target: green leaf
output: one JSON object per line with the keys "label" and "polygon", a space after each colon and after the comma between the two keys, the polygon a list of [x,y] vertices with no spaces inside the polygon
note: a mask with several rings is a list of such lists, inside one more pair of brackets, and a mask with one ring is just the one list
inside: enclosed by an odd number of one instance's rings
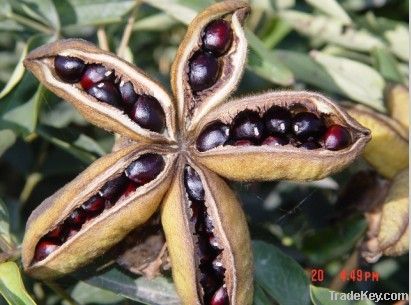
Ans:
{"label": "green leaf", "polygon": [[128,298],[145,304],[156,305],[181,305],[180,300],[171,281],[169,279],[162,277],[156,277],[155,279],[151,280],[141,277],[136,278],[129,276],[117,269],[112,269],[104,273],[87,279],[87,283],[101,288],[109,290]]}
{"label": "green leaf", "polygon": [[145,18],[140,19],[134,23],[133,28],[133,30],[146,31],[163,31],[167,30],[179,22],[174,18],[164,13],[160,13],[158,14],[152,15]]}
{"label": "green leaf", "polygon": [[399,66],[397,61],[393,55],[388,51],[384,49],[378,48],[371,51],[374,59],[374,66],[380,73],[385,79],[396,82],[400,83],[404,83],[405,79],[399,70]]}
{"label": "green leaf", "polygon": [[0,130],[0,156],[10,147],[14,144],[16,139],[16,135],[10,130],[6,129],[4,130]]}
{"label": "green leaf", "polygon": [[74,288],[71,292],[71,296],[79,303],[84,305],[87,304],[111,304],[119,302],[123,300],[124,298],[107,290],[101,289],[97,287],[88,284],[84,282],[78,282]]}
{"label": "green leaf", "polygon": [[253,249],[255,264],[255,278],[258,284],[281,305],[302,305],[309,304],[309,285],[307,277],[304,271],[297,262],[280,251],[274,246],[261,241],[255,241],[253,244]]}
{"label": "green leaf", "polygon": [[1,264],[0,265],[0,294],[4,297],[8,304],[13,305],[34,305],[36,304],[29,295],[26,290],[23,283],[21,276],[20,271],[16,263],[12,262],[6,262]]}
{"label": "green leaf", "polygon": [[349,49],[364,51],[368,51],[376,47],[380,47],[384,46],[382,41],[365,30],[356,30],[349,26],[347,26],[341,21],[323,16],[316,16],[301,12],[289,10],[288,11],[280,12],[280,16],[290,23],[294,28],[297,31],[302,34],[318,40],[322,40],[326,42],[331,42]]}
{"label": "green leaf", "polygon": [[92,25],[98,25],[122,22],[124,21],[123,16],[127,14],[132,9],[137,2],[133,0],[67,0],[65,1],[56,1],[55,4],[63,26],[73,25],[77,26]]}
{"label": "green leaf", "polygon": [[372,68],[362,63],[341,57],[335,57],[317,51],[313,51],[309,53],[313,59],[323,67],[331,77],[333,81],[345,95],[354,100],[360,102],[380,111],[384,111],[385,109],[383,103],[383,92],[385,85],[384,80],[379,73]]}
{"label": "green leaf", "polygon": [[100,156],[105,154],[104,150],[92,139],[85,135],[76,133],[73,131],[68,132],[68,131],[58,129],[51,127],[41,125],[35,130],[40,136],[74,156],[86,164],[88,164],[96,160],[96,155]]}
{"label": "green leaf", "polygon": [[5,204],[1,198],[0,200],[0,250],[4,252],[7,252],[15,246],[12,235],[11,236],[10,229],[10,219],[8,211]]}
{"label": "green leaf", "polygon": [[256,285],[255,285],[254,289],[254,293],[253,298],[254,296],[253,305],[265,305],[270,304],[272,303],[265,292],[264,291],[260,286]]}
{"label": "green leaf", "polygon": [[[311,299],[314,305],[327,305],[331,304],[336,305],[376,305],[371,301],[366,299],[366,300],[357,301],[349,300],[353,297],[348,294],[343,293],[330,290],[326,288],[318,287],[310,285],[310,293]],[[357,292],[358,294],[361,292]]]}
{"label": "green leaf", "polygon": [[304,238],[302,248],[304,253],[309,256],[311,261],[321,264],[336,258],[341,257],[349,252],[364,233],[367,227],[367,224],[365,220],[361,218],[353,218],[340,223],[334,224],[331,226],[312,233]]}
{"label": "green leaf", "polygon": [[338,20],[345,24],[349,24],[352,22],[351,19],[345,11],[336,0],[306,0],[309,4],[330,16],[333,17]]}
{"label": "green leaf", "polygon": [[391,51],[402,60],[407,61],[409,60],[409,42],[410,44],[408,28],[399,24],[394,28],[394,29],[386,31],[384,34],[385,39],[388,40]]}
{"label": "green leaf", "polygon": [[291,85],[294,81],[293,75],[291,71],[280,61],[274,53],[268,50],[260,39],[253,33],[247,29],[245,31],[247,39],[249,44],[250,50],[248,60],[248,68],[252,71],[263,78],[272,82],[278,84],[285,86]]}

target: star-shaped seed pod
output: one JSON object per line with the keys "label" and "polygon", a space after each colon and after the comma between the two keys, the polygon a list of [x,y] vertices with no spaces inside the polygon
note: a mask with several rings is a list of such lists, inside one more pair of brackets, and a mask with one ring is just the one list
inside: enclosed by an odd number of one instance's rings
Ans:
{"label": "star-shaped seed pod", "polygon": [[25,271],[38,279],[62,276],[86,264],[120,242],[130,231],[142,226],[159,210],[171,261],[174,281],[183,304],[224,305],[246,305],[252,302],[253,265],[249,234],[244,214],[236,197],[223,178],[240,181],[281,179],[298,180],[320,179],[342,169],[356,158],[370,138],[369,130],[361,126],[336,104],[320,94],[308,92],[270,92],[227,101],[241,78],[247,54],[247,44],[242,27],[249,10],[248,4],[239,1],[225,1],[209,7],[193,20],[178,50],[171,74],[172,96],[160,85],[131,64],[82,40],[72,39],[59,41],[36,49],[26,57],[25,65],[46,87],[72,104],[91,123],[120,135],[122,139],[116,150],[96,161],[76,178],[42,203],[32,214],[27,224],[22,253]]}

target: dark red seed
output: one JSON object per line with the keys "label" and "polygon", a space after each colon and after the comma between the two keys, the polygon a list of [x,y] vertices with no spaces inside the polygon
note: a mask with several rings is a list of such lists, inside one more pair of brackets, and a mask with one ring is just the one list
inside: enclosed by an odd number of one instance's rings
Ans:
{"label": "dark red seed", "polygon": [[61,56],[57,55],[54,60],[54,64],[55,70],[58,76],[64,81],[70,83],[74,83],[79,82],[83,74],[85,68],[85,64],[82,60],[78,58],[65,56]]}
{"label": "dark red seed", "polygon": [[212,298],[211,297],[210,305],[229,305],[229,301],[227,292],[226,288],[222,286],[217,290]]}
{"label": "dark red seed", "polygon": [[245,110],[237,114],[237,115],[233,120],[232,126],[232,130],[231,134],[232,134],[234,140],[249,140],[256,144],[260,142],[264,135],[264,125],[258,113],[254,111],[249,110]]}
{"label": "dark red seed", "polygon": [[119,90],[121,95],[123,104],[129,107],[131,107],[137,100],[139,96],[134,90],[134,88],[131,82],[127,82],[125,83],[121,82],[119,86]]}
{"label": "dark red seed", "polygon": [[266,138],[262,143],[262,145],[275,146],[281,146],[285,145],[289,143],[287,138],[279,136],[277,136],[273,135]]}
{"label": "dark red seed", "polygon": [[101,189],[99,191],[99,195],[104,198],[112,202],[114,204],[123,193],[128,184],[128,180],[126,176],[123,174],[122,175],[105,183]]}
{"label": "dark red seed", "polygon": [[291,113],[287,109],[277,106],[273,106],[265,113],[263,117],[266,129],[271,134],[285,134],[291,132]]}
{"label": "dark red seed", "polygon": [[328,129],[325,134],[324,139],[324,145],[326,149],[331,150],[339,150],[344,148],[350,145],[351,143],[351,136],[347,128],[344,127],[340,125],[333,125],[328,128]]}
{"label": "dark red seed", "polygon": [[212,54],[200,51],[196,52],[190,60],[189,69],[189,82],[192,90],[196,92],[204,90],[214,85],[217,79],[219,72],[219,63],[217,59]]}
{"label": "dark red seed", "polygon": [[164,168],[165,164],[164,160],[162,156],[157,154],[147,153],[148,154],[141,155],[138,159],[134,161],[126,168],[125,173],[128,178],[141,185],[149,182],[155,179],[161,172]]}
{"label": "dark red seed", "polygon": [[129,181],[123,193],[123,195],[127,197],[128,196],[134,192],[135,192],[135,191],[139,185],[136,182],[132,181],[129,180]]}
{"label": "dark red seed", "polygon": [[72,237],[78,233],[79,232],[79,228],[76,228],[72,227],[68,230],[67,235],[67,239],[71,238]]}
{"label": "dark red seed", "polygon": [[293,120],[293,131],[297,138],[302,141],[310,139],[318,140],[323,134],[325,129],[325,126],[322,120],[313,113],[305,112],[301,112],[296,115]]}
{"label": "dark red seed", "polygon": [[41,239],[36,246],[34,258],[35,261],[40,261],[44,259],[57,249],[60,246],[54,242],[56,241],[54,241],[46,239]]}
{"label": "dark red seed", "polygon": [[203,41],[203,48],[209,51],[218,56],[222,55],[227,51],[231,44],[233,36],[232,30],[229,23],[223,19],[219,19],[212,22],[208,24],[204,31],[202,39]]}
{"label": "dark red seed", "polygon": [[321,145],[319,143],[312,141],[309,141],[305,142],[298,147],[304,148],[308,150],[312,150],[321,148]]}
{"label": "dark red seed", "polygon": [[198,137],[196,144],[198,151],[206,151],[224,144],[226,143],[229,137],[229,127],[221,122],[217,121],[209,125],[202,131]]}
{"label": "dark red seed", "polygon": [[222,283],[215,278],[212,273],[211,273],[205,272],[207,273],[202,273],[200,276],[200,283],[202,286],[205,292],[210,292],[210,291],[214,292],[220,287]]}
{"label": "dark red seed", "polygon": [[191,200],[202,201],[204,200],[204,196],[205,194],[201,179],[199,175],[192,167],[188,166],[186,166],[184,172],[184,182],[187,194]]}
{"label": "dark red seed", "polygon": [[52,230],[48,232],[45,236],[45,238],[50,239],[51,239],[57,242],[61,242],[63,239],[65,232],[65,228],[63,224],[59,224]]}
{"label": "dark red seed", "polygon": [[102,197],[98,195],[94,195],[82,205],[83,210],[84,210],[89,214],[95,215],[100,213],[104,210],[105,206],[105,201]]}
{"label": "dark red seed", "polygon": [[158,100],[151,96],[146,95],[142,95],[138,97],[138,98],[136,103],[131,108],[129,113],[129,117],[143,128],[156,132],[162,132],[165,127],[165,114],[163,109],[161,105]]}
{"label": "dark red seed", "polygon": [[113,83],[108,81],[104,81],[94,85],[87,90],[87,93],[91,95],[100,101],[109,104],[113,106],[118,107],[120,106],[121,98],[119,93],[117,89]]}
{"label": "dark red seed", "polygon": [[238,140],[234,142],[233,145],[236,146],[251,146],[255,144],[249,140]]}
{"label": "dark red seed", "polygon": [[102,81],[113,81],[114,79],[114,74],[112,71],[108,71],[103,65],[99,64],[94,64],[87,66],[87,67],[80,81],[81,86],[86,90],[90,89],[92,86]]}
{"label": "dark red seed", "polygon": [[68,217],[67,219],[67,223],[71,226],[77,227],[81,227],[84,223],[86,220],[86,212],[80,208],[78,208],[72,212]]}

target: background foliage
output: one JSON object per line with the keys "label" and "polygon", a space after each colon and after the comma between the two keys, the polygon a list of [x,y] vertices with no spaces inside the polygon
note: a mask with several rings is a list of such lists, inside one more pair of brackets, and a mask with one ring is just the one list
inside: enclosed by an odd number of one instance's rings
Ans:
{"label": "background foliage", "polygon": [[[26,219],[34,207],[78,174],[97,158],[110,151],[114,136],[88,124],[73,108],[49,92],[22,67],[22,60],[28,52],[39,45],[65,37],[79,37],[98,43],[97,32],[106,33],[110,49],[114,51],[118,48],[129,16],[134,16],[130,40],[125,49],[125,57],[169,87],[169,70],[178,45],[185,32],[186,25],[200,9],[210,4],[212,0],[146,0],[141,2],[129,0],[0,0],[0,132],[0,264],[0,284],[0,303],[23,304],[180,304],[169,276],[159,277],[152,281],[127,275],[120,268],[112,267],[101,273],[90,272],[86,278],[70,277],[58,282],[38,282],[19,273],[19,249]],[[252,13],[248,20],[246,33],[249,43],[249,54],[247,70],[237,94],[270,89],[304,89],[320,91],[338,101],[349,100],[367,105],[384,113],[384,90],[389,83],[408,83],[408,1],[404,0],[251,0]],[[252,235],[255,260],[255,305],[268,304],[293,305],[323,304],[329,288],[343,291],[408,292],[408,257],[384,258],[372,266],[361,261],[357,268],[380,272],[379,282],[349,282],[341,284],[336,281],[340,269],[346,266],[367,226],[359,211],[336,204],[338,195],[352,174],[368,166],[359,159],[355,164],[338,175],[313,183],[276,182],[255,184],[233,184],[246,210]],[[313,267],[325,270],[325,281],[315,284],[323,289],[310,285],[310,271]],[[368,301],[354,304],[373,304]]]}

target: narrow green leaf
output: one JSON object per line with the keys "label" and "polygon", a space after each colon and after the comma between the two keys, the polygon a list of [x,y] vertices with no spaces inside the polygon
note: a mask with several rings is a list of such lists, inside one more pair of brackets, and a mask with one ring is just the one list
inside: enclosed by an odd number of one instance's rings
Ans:
{"label": "narrow green leaf", "polygon": [[16,135],[10,130],[6,129],[4,130],[0,130],[0,156],[10,147],[14,144],[16,139]]}
{"label": "narrow green leaf", "polygon": [[148,31],[164,31],[170,28],[179,22],[174,18],[164,13],[160,13],[158,14],[153,15],[140,19],[134,23],[133,28],[133,30]]}
{"label": "narrow green leaf", "polygon": [[305,254],[309,256],[311,261],[321,264],[325,262],[342,256],[346,254],[354,247],[356,243],[363,234],[367,227],[367,223],[361,218],[355,218],[353,219],[349,219],[343,222],[335,224],[316,232],[314,232],[310,235],[305,237],[303,243],[303,250]]}
{"label": "narrow green leaf", "polygon": [[309,4],[330,16],[340,21],[344,24],[351,24],[352,22],[351,18],[349,16],[336,0],[306,0]]}
{"label": "narrow green leaf", "polygon": [[[143,0],[148,4],[162,11],[175,18],[181,22],[188,25],[191,21],[197,14],[197,10],[185,4],[181,3],[177,0]],[[204,1],[205,3],[204,7],[207,5],[209,1]]]}
{"label": "narrow green leaf", "polygon": [[8,211],[5,204],[1,198],[0,199],[0,250],[4,252],[6,252],[14,247],[14,243],[13,238],[10,232],[10,220]]}
{"label": "narrow green leaf", "polygon": [[8,304],[13,305],[35,305],[35,303],[27,292],[24,286],[21,276],[20,271],[16,263],[12,262],[7,262],[0,264],[0,294],[4,297]]}
{"label": "narrow green leaf", "polygon": [[404,83],[405,79],[399,70],[399,66],[397,61],[391,53],[385,49],[377,48],[372,51],[372,55],[374,60],[374,66],[380,73],[387,80],[400,83]]}
{"label": "narrow green leaf", "polygon": [[368,51],[376,47],[380,47],[384,46],[382,41],[365,30],[356,30],[349,26],[345,25],[340,21],[324,16],[315,16],[306,13],[289,10],[287,11],[280,12],[280,16],[290,23],[294,28],[297,31],[302,34],[318,40],[334,43],[349,49],[364,51]]}
{"label": "narrow green leaf", "polygon": [[23,65],[23,61],[28,51],[28,42],[23,49],[22,54],[21,52],[20,58],[13,72],[5,86],[1,91],[0,94],[0,99],[7,95],[17,84],[22,78],[25,70]]}
{"label": "narrow green leaf", "polygon": [[86,164],[89,164],[96,160],[95,154],[99,155],[103,155],[104,153],[100,146],[93,140],[85,135],[77,134],[72,131],[69,134],[67,131],[41,125],[37,127],[36,131],[40,136],[74,156]]}
{"label": "narrow green leaf", "polygon": [[76,285],[71,292],[71,296],[79,303],[84,305],[87,304],[110,304],[117,303],[123,300],[125,298],[110,291],[96,287],[80,281]]}
{"label": "narrow green leaf", "polygon": [[145,304],[156,305],[181,305],[180,299],[177,294],[171,280],[163,277],[157,277],[153,280],[149,280],[143,277],[136,278],[129,276],[117,269],[114,268],[104,273],[94,276],[86,280],[87,283],[100,288],[109,290],[128,298]]}
{"label": "narrow green leaf", "polygon": [[312,58],[324,68],[331,77],[334,82],[345,95],[354,100],[367,105],[380,111],[384,111],[385,109],[383,103],[383,92],[385,85],[384,80],[379,73],[372,68],[361,63],[341,57],[335,57],[316,51],[312,51],[310,54]]}
{"label": "narrow green leaf", "polygon": [[[310,285],[310,293],[311,299],[314,305],[327,305],[331,304],[336,305],[375,305],[375,303],[369,300],[353,301],[351,295],[340,292],[333,291],[326,288],[318,287]],[[359,293],[361,292],[356,292]]]}
{"label": "narrow green leaf", "polygon": [[409,59],[409,46],[410,42],[409,37],[409,33],[408,28],[405,27],[398,24],[394,29],[386,31],[383,36],[388,40],[390,48],[394,54],[404,61],[408,61]]}
{"label": "narrow green leaf", "polygon": [[248,61],[248,68],[255,73],[260,76],[274,83],[286,86],[291,85],[294,81],[293,75],[291,71],[278,59],[274,53],[268,50],[260,39],[253,33],[247,29],[245,31],[247,39],[249,44],[250,50]]}
{"label": "narrow green leaf", "polygon": [[304,271],[295,260],[289,257],[272,245],[261,241],[255,241],[253,244],[253,249],[255,264],[255,278],[258,284],[281,305],[304,305],[309,304],[309,285],[307,277]]}

